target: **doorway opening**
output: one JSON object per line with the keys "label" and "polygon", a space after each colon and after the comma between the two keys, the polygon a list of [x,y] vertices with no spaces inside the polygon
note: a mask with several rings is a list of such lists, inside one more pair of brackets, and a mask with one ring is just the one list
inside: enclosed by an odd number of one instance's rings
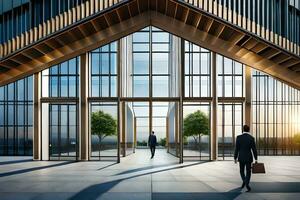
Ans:
{"label": "doorway opening", "polygon": [[137,154],[133,157],[141,156],[146,158],[144,159],[150,159],[151,155],[148,142],[149,135],[153,130],[157,140],[156,152],[154,158],[168,160],[167,162],[179,162],[179,153],[180,145],[179,138],[178,115],[178,102],[160,101],[125,101],[121,103],[122,110],[121,131],[121,156],[125,157],[133,154]]}

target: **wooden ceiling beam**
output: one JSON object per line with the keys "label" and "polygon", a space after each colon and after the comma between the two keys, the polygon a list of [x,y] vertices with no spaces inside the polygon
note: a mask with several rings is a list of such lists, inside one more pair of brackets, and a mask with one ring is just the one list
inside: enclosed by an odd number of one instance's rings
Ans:
{"label": "wooden ceiling beam", "polygon": [[[37,59],[33,59],[25,65],[33,66],[31,70],[27,70],[26,72],[19,71],[9,72],[14,76],[5,76],[4,74],[0,80],[0,86],[4,85],[17,80],[21,78],[40,71],[47,68],[77,56],[85,52],[87,52],[116,40],[123,37],[128,35],[150,25],[150,12],[145,12],[143,13],[123,22],[119,24],[114,25],[111,27],[96,33],[83,39],[64,46],[57,49]],[[17,67],[20,69],[26,69],[24,64]],[[49,60],[46,62],[41,62],[50,58],[54,56],[54,59]],[[57,45],[55,41],[51,41],[53,45]],[[47,44],[51,47],[50,43]],[[11,70],[15,70],[14,68]]]}
{"label": "wooden ceiling beam", "polygon": [[[181,37],[198,45],[204,48],[206,48],[225,56],[233,59],[244,64],[252,67],[256,69],[264,72],[276,78],[277,79],[297,88],[300,88],[300,81],[297,81],[297,75],[292,71],[282,67],[272,61],[244,48],[240,46],[236,45],[232,48],[232,42],[226,41],[211,35],[190,25],[184,24],[178,20],[175,20],[170,17],[166,16],[162,14],[161,15],[156,13],[156,14],[151,15],[151,21],[153,25],[159,28],[169,32],[179,37]],[[249,40],[251,37],[244,37],[243,43]],[[274,66],[274,68],[267,68],[270,66]],[[212,44],[211,41],[216,41]]]}

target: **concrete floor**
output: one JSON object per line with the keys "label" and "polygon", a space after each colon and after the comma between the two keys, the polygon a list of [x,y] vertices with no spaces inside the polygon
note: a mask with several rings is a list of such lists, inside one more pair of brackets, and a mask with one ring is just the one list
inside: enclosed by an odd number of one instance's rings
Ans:
{"label": "concrete floor", "polygon": [[258,159],[266,164],[267,174],[252,176],[252,191],[249,193],[239,189],[241,182],[238,170],[238,166],[231,161],[202,162],[189,162],[182,164],[178,164],[178,159],[168,154],[163,150],[158,150],[155,158],[151,160],[149,150],[138,150],[136,153],[122,159],[120,164],[109,162],[99,162],[95,161],[85,162],[61,162],[32,161],[27,157],[0,157],[0,199],[49,199],[53,200],[64,199],[126,199],[130,200],[139,199],[170,199],[174,200],[181,199],[253,199],[257,200],[262,199],[299,199],[300,191],[300,157],[293,156],[289,157],[261,157]]}

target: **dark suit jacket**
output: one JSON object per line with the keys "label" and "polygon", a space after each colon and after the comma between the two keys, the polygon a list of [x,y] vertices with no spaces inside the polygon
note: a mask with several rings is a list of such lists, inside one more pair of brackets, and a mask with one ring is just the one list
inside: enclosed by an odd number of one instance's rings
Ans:
{"label": "dark suit jacket", "polygon": [[257,152],[255,143],[254,139],[251,135],[247,133],[243,133],[242,135],[237,136],[236,141],[235,151],[234,155],[234,159],[238,159],[239,162],[248,162],[252,163],[253,161],[253,159],[252,152],[256,161],[257,159]]}
{"label": "dark suit jacket", "polygon": [[150,136],[149,134],[149,137],[148,142],[149,146],[154,147],[152,146],[156,146],[157,142],[156,136],[151,134]]}

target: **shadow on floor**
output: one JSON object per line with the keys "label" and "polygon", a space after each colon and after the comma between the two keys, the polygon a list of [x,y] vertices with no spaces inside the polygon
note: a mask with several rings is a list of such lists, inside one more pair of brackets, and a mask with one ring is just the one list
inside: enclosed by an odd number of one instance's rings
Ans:
{"label": "shadow on floor", "polygon": [[115,165],[120,164],[116,162],[114,163],[112,163],[102,167],[98,169],[98,171],[108,168]]}
{"label": "shadow on floor", "polygon": [[170,200],[168,199],[177,200],[183,200],[181,199],[188,200],[202,199],[217,200],[232,200],[237,198],[241,193],[242,192],[203,192],[183,193],[173,192],[171,193],[166,192],[162,193],[152,193],[152,199],[159,200]]}
{"label": "shadow on floor", "polygon": [[119,173],[115,175],[115,176],[127,174],[132,173],[143,171],[147,170],[152,169],[163,167],[167,167],[172,166],[175,164],[179,164],[178,163],[175,163],[171,164],[167,164],[155,165],[144,167],[133,169],[122,172]]}
{"label": "shadow on floor", "polygon": [[21,160],[12,160],[0,162],[0,167],[2,165],[15,164],[29,162],[33,161],[33,159],[23,159]]}
{"label": "shadow on floor", "polygon": [[14,171],[2,173],[1,172],[0,177],[4,177],[14,175],[21,174],[34,171],[45,169],[61,166],[69,164],[74,163],[74,161],[64,161],[66,162],[62,162],[55,164],[49,165],[36,167],[24,169],[22,169]]}
{"label": "shadow on floor", "polygon": [[256,193],[300,193],[300,182],[251,182],[252,191]]}
{"label": "shadow on floor", "polygon": [[107,182],[98,184],[95,184],[84,189],[70,198],[71,200],[84,199],[96,199],[100,197],[105,193],[107,192],[119,183],[123,181],[142,176],[153,174],[166,171],[177,169],[194,166],[202,163],[197,162],[197,163],[188,164],[184,165],[183,164],[169,168],[165,169],[162,169],[154,171],[143,173],[136,175],[131,176],[126,178],[122,178],[117,180]]}

